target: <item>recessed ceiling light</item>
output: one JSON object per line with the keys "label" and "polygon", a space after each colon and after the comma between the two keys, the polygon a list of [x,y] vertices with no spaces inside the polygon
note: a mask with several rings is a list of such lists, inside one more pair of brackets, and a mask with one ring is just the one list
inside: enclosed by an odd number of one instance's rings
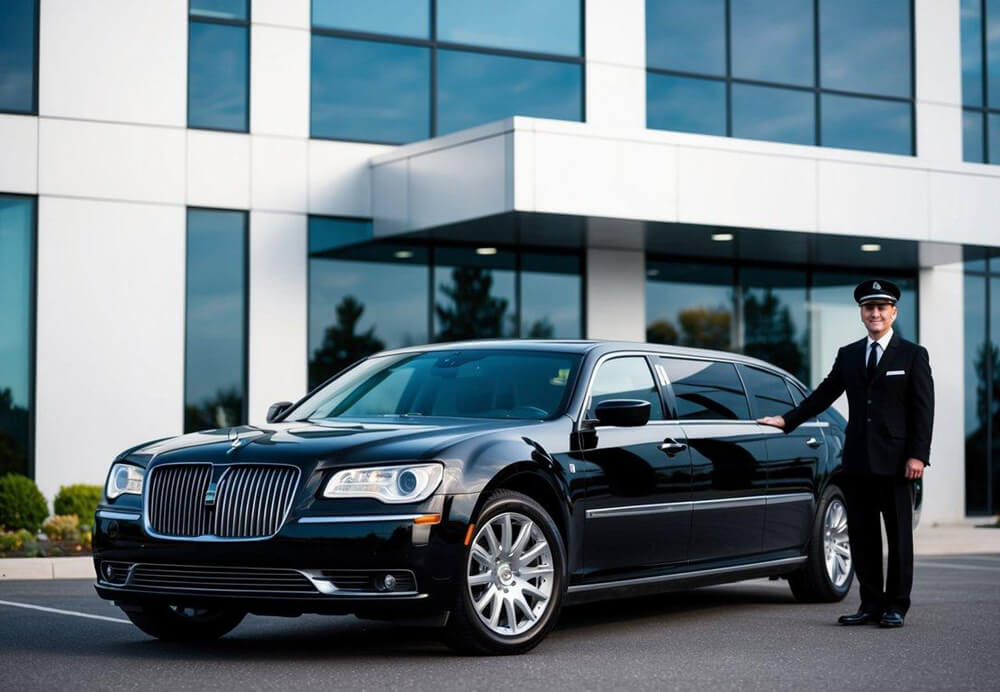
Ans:
{"label": "recessed ceiling light", "polygon": [[655,268],[652,268],[647,270],[647,275],[651,277],[658,276],[659,274],[659,270]]}
{"label": "recessed ceiling light", "polygon": [[865,243],[860,246],[861,251],[866,252],[879,252],[881,249],[881,245],[876,243]]}
{"label": "recessed ceiling light", "polygon": [[715,233],[710,236],[713,241],[724,242],[732,241],[735,236],[731,233]]}
{"label": "recessed ceiling light", "polygon": [[413,257],[413,252],[409,250],[399,250],[394,253],[395,257],[399,259],[408,259]]}
{"label": "recessed ceiling light", "polygon": [[493,255],[497,254],[497,248],[493,247],[481,247],[476,249],[476,253],[480,255]]}

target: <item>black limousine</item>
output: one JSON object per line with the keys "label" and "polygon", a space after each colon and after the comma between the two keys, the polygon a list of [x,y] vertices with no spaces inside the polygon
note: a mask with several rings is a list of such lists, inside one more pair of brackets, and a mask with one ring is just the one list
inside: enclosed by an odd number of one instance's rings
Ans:
{"label": "black limousine", "polygon": [[532,648],[552,629],[563,604],[768,576],[787,579],[795,597],[811,602],[843,599],[853,579],[843,496],[838,486],[845,421],[832,409],[789,434],[754,422],[755,417],[786,412],[807,393],[800,381],[765,362],[730,353],[633,343],[519,340],[453,343],[381,352],[358,362],[298,401],[272,405],[265,425],[206,431],[142,444],[118,455],[111,467],[95,523],[94,554],[98,595],[115,602],[142,631],[165,640],[203,640],[223,636],[248,614],[326,613],[439,622],[448,642],[463,651],[516,654]]}

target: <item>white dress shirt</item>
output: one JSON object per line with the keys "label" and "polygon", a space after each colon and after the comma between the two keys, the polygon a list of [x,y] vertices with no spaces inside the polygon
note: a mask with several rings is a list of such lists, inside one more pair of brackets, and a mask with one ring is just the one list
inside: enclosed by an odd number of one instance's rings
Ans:
{"label": "white dress shirt", "polygon": [[[893,330],[891,327],[886,334],[882,338],[878,340],[879,348],[876,349],[876,365],[877,365],[885,351],[893,335]],[[870,353],[872,343],[876,343],[869,335],[867,338],[864,360],[865,365],[867,368],[867,363]]]}

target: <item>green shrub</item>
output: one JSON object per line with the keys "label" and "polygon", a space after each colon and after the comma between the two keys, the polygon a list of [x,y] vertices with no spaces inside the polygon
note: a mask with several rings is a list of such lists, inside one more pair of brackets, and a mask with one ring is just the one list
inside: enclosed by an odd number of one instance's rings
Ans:
{"label": "green shrub", "polygon": [[94,516],[102,496],[102,487],[97,485],[76,484],[61,487],[54,501],[53,507],[55,515],[76,515],[82,525],[91,525],[94,520]]}
{"label": "green shrub", "polygon": [[33,533],[38,531],[40,525],[48,514],[46,501],[32,480],[19,474],[10,473],[0,477],[0,525],[10,530],[25,529]]}
{"label": "green shrub", "polygon": [[21,550],[24,546],[26,542],[34,542],[34,536],[29,532],[23,529],[16,531],[0,532],[0,553],[13,552]]}
{"label": "green shrub", "polygon": [[74,514],[68,515],[54,515],[48,518],[42,525],[42,530],[51,541],[80,541],[79,518]]}

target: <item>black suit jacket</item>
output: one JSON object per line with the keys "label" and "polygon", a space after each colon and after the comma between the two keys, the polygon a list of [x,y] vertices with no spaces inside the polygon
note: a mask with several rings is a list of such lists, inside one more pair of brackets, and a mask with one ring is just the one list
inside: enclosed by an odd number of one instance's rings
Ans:
{"label": "black suit jacket", "polygon": [[847,472],[867,472],[888,476],[904,475],[907,458],[917,458],[928,466],[933,418],[933,383],[927,351],[923,346],[904,340],[895,332],[877,366],[874,377],[869,383],[866,372],[867,338],[841,347],[831,371],[821,384],[798,406],[784,415],[786,433],[825,410],[845,391],[848,397],[849,413],[844,453],[844,467]]}

